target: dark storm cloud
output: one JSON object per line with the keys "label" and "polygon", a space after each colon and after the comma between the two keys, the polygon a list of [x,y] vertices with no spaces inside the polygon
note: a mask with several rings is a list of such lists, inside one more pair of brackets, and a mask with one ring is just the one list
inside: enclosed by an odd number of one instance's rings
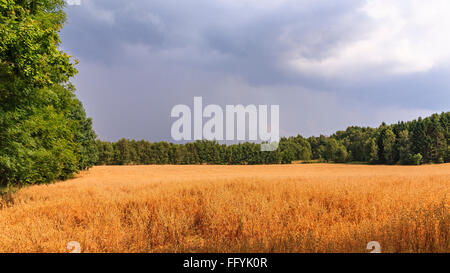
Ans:
{"label": "dark storm cloud", "polygon": [[410,62],[420,70],[427,59],[410,60],[402,56],[395,56],[391,66],[389,56],[374,64],[373,58],[363,56],[353,58],[353,54],[339,56],[340,52],[355,50],[355,57],[361,51],[359,41],[366,39],[373,42],[374,48],[369,46],[367,54],[383,52],[377,35],[379,23],[360,10],[365,7],[366,1],[348,1],[338,3],[334,1],[202,0],[191,1],[105,0],[83,0],[81,6],[67,7],[69,21],[62,33],[63,48],[81,60],[79,75],[74,79],[80,97],[94,121],[95,127],[101,138],[112,140],[122,137],[170,140],[170,110],[176,104],[192,104],[193,96],[203,96],[207,104],[281,104],[282,131],[285,135],[301,133],[306,135],[332,132],[353,124],[373,126],[382,121],[393,122],[447,109],[449,100],[447,70],[437,68],[415,73],[393,74],[384,71],[407,68]]}
{"label": "dark storm cloud", "polygon": [[[127,44],[139,44],[146,45],[150,51],[155,52],[189,47],[193,47],[206,56],[211,55],[211,59],[206,60],[213,63],[209,68],[251,76],[257,74],[263,81],[270,71],[285,80],[282,73],[276,71],[278,58],[288,45],[282,44],[279,40],[282,35],[291,37],[305,48],[305,55],[309,58],[317,58],[326,53],[326,49],[346,38],[347,33],[352,33],[356,28],[349,30],[347,25],[340,22],[351,10],[348,6],[354,6],[355,1],[350,1],[346,4],[337,6],[319,0],[313,7],[305,1],[291,1],[272,10],[256,11],[220,4],[227,1],[149,1],[137,0],[131,1],[85,0],[82,5],[69,7],[69,23],[63,33],[64,47],[76,53],[79,58],[94,60],[107,64],[124,62],[123,53]],[[190,65],[205,65],[205,59],[196,63],[191,61]],[[216,62],[214,55],[221,55],[220,62]],[[329,34],[318,37],[317,32]],[[255,84],[258,79],[254,77]]]}

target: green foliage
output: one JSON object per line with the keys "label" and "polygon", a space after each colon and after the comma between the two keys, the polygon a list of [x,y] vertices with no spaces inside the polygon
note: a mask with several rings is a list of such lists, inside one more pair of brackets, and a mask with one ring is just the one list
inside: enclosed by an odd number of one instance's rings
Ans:
{"label": "green foliage", "polygon": [[243,143],[231,145],[221,145],[214,141],[208,141],[206,140],[183,144],[175,144],[164,142],[159,142],[153,143],[143,140],[139,141],[122,139],[114,143],[97,140],[96,144],[98,151],[98,165],[123,165],[168,164],[176,164],[180,165],[191,164],[237,164],[242,165],[265,164],[277,164],[281,162],[280,149],[273,152],[261,152],[260,144],[248,143]]}
{"label": "green foliage", "polygon": [[97,147],[98,155],[97,165],[112,165],[114,162],[114,150],[113,145],[109,142],[103,142],[97,139],[96,143]]}
{"label": "green foliage", "polygon": [[[304,138],[300,135],[281,139],[277,150],[272,152],[260,152],[260,144],[250,143],[244,143],[229,145],[221,145],[214,141],[203,140],[184,144],[175,144],[164,142],[151,143],[147,141],[138,141],[123,139],[115,143],[96,141],[99,152],[99,165],[154,164],[236,164],[242,165],[253,164],[289,164],[295,161],[312,162],[334,162],[338,163],[353,162],[377,164],[393,164],[416,165],[424,163],[424,154],[428,152],[431,161],[436,163],[449,162],[449,112],[431,116],[431,117],[406,123],[402,122],[392,125],[383,124],[377,129],[372,128],[350,127],[345,131],[339,131],[329,137],[324,136]],[[428,138],[427,142],[421,141]]]}
{"label": "green foliage", "polygon": [[333,162],[342,163],[346,162],[348,157],[348,153],[346,148],[343,144],[338,142],[336,139],[332,138],[331,137],[327,143],[326,149],[324,155],[324,159],[325,159],[329,162]]}
{"label": "green foliage", "polygon": [[329,137],[322,136],[307,138],[311,145],[313,159],[316,160],[326,159],[327,161],[342,162],[345,157],[345,151],[341,149],[341,158],[336,161],[336,151],[340,142],[344,145],[348,153],[345,161],[358,162],[365,162],[375,164],[403,164],[408,165],[413,164],[450,162],[449,149],[450,138],[449,129],[450,112],[435,114],[424,119],[420,118],[410,122],[401,122],[391,125],[382,124],[379,128],[350,127],[345,131],[339,131]]}
{"label": "green foliage", "polygon": [[374,164],[375,162],[376,164],[379,160],[378,153],[378,146],[374,137],[367,138],[369,139],[364,140],[364,144],[363,159],[362,161]]}
{"label": "green foliage", "polygon": [[26,0],[22,1],[0,0],[0,184],[21,184],[42,183],[70,177],[77,171],[88,168],[97,162],[95,140],[96,136],[92,128],[92,121],[87,118],[81,103],[74,97],[74,87],[67,81],[77,72],[68,55],[58,49],[60,43],[59,32],[65,20],[65,15],[62,9],[64,0]]}
{"label": "green foliage", "polygon": [[397,142],[397,148],[399,155],[399,163],[402,164],[410,164],[412,160],[411,150],[411,146],[409,137],[409,133],[407,130],[403,130],[399,132],[399,134]]}
{"label": "green foliage", "polygon": [[420,165],[422,162],[422,158],[423,158],[421,154],[419,153],[411,157],[410,163],[413,165]]}
{"label": "green foliage", "polygon": [[64,0],[33,0],[23,1],[1,0],[0,11],[0,102],[3,106],[7,105],[13,108],[19,104],[32,103],[36,97],[36,91],[40,88],[59,83],[67,82],[71,76],[75,75],[76,71],[68,55],[58,49],[60,43],[59,32],[65,20],[65,15],[62,9]]}
{"label": "green foliage", "polygon": [[383,161],[385,163],[391,164],[395,162],[395,152],[394,147],[396,139],[396,136],[390,127],[384,128],[384,126],[383,125],[381,128],[380,140],[381,144],[380,147],[381,147],[380,151],[380,157]]}

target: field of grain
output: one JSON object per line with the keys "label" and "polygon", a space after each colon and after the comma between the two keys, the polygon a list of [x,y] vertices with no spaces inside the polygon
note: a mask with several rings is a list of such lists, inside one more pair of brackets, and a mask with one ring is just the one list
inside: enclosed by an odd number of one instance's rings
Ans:
{"label": "field of grain", "polygon": [[3,197],[0,206],[0,252],[67,252],[66,246],[69,241],[79,241],[83,252],[367,252],[366,246],[369,241],[379,241],[383,252],[450,252],[450,164],[413,167],[315,164],[299,165],[247,166],[130,166],[96,167],[69,181],[53,184],[25,188],[10,196]]}

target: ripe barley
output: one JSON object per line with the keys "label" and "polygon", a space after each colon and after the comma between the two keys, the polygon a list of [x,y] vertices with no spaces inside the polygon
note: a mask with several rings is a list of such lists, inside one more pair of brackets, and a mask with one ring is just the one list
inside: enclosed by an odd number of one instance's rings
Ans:
{"label": "ripe barley", "polygon": [[96,167],[73,180],[55,184],[25,188],[2,201],[0,212],[0,252],[65,252],[68,241],[80,242],[83,252],[365,252],[368,241],[380,241],[383,252],[450,252],[450,164],[414,167],[398,166],[371,166],[316,164],[310,165],[232,166],[134,166]]}

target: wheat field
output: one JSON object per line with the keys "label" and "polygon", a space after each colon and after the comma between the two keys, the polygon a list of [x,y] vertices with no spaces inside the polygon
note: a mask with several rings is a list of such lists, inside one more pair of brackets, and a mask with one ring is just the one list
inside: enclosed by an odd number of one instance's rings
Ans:
{"label": "wheat field", "polygon": [[28,187],[2,198],[0,206],[0,252],[67,252],[66,246],[69,241],[78,241],[83,252],[368,252],[365,247],[369,241],[379,241],[383,252],[450,252],[450,164],[422,166],[418,167],[315,164],[295,164],[291,165],[248,166],[114,166],[96,167],[69,181],[46,185]]}

